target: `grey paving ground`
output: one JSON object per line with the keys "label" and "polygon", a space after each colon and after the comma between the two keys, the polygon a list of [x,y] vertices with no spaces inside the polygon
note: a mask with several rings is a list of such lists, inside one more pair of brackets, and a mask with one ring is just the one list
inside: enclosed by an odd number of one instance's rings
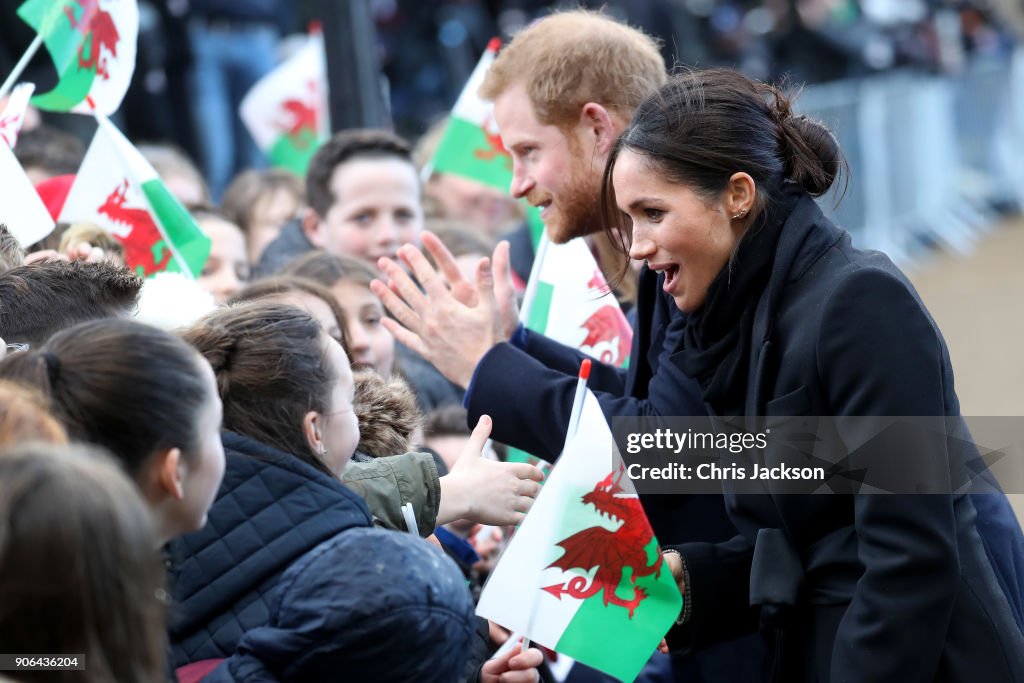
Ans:
{"label": "grey paving ground", "polygon": [[[1024,416],[1024,219],[1005,222],[980,239],[972,253],[966,256],[939,252],[916,265],[907,272],[944,333],[952,357],[957,391],[964,415],[991,416]],[[1024,522],[1024,495],[1011,496],[1019,518]]]}

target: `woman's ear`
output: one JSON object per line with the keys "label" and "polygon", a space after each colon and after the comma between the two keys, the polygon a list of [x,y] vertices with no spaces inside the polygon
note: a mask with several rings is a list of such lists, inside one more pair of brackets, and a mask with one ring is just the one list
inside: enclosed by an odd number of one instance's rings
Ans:
{"label": "woman's ear", "polygon": [[157,454],[156,459],[157,468],[156,473],[159,487],[174,499],[181,501],[184,497],[184,487],[183,482],[185,474],[184,470],[185,466],[181,456],[180,448],[171,448]]}
{"label": "woman's ear", "polygon": [[606,108],[596,102],[588,102],[582,107],[580,117],[580,127],[585,139],[589,138],[597,152],[596,157],[606,159],[617,136],[616,128],[611,115]]}
{"label": "woman's ear", "polygon": [[302,425],[303,433],[306,440],[307,444],[313,453],[318,454],[322,452],[323,445],[321,433],[321,415],[315,411],[309,411],[303,416]]}
{"label": "woman's ear", "polygon": [[756,185],[752,177],[744,172],[737,172],[730,177],[723,199],[724,207],[729,217],[738,220],[745,219],[753,208],[756,198]]}

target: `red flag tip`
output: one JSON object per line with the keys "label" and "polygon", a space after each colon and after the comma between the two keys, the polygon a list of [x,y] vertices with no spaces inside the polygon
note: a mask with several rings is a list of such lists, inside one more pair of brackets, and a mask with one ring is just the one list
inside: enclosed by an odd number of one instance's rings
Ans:
{"label": "red flag tip", "polygon": [[497,52],[501,45],[501,37],[494,37],[487,43],[486,51],[491,52]]}
{"label": "red flag tip", "polygon": [[579,375],[579,379],[588,380],[591,369],[591,359],[584,359],[581,364]]}
{"label": "red flag tip", "polygon": [[95,111],[96,107],[93,99],[91,95],[87,95],[85,99],[86,102],[91,109]]}

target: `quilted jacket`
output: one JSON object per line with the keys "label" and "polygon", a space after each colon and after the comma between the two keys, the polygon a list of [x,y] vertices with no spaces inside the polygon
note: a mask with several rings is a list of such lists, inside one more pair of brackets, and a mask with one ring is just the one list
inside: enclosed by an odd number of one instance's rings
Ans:
{"label": "quilted jacket", "polygon": [[372,526],[372,517],[364,501],[339,481],[292,456],[240,435],[224,432],[223,438],[227,470],[204,529],[177,539],[170,545],[172,606],[170,624],[174,668],[196,661],[230,656],[247,630],[268,624],[270,597],[282,573],[298,559],[325,541],[349,529]]}
{"label": "quilted jacket", "polygon": [[372,681],[376,683],[451,683],[460,679],[475,627],[472,600],[460,571],[441,551],[415,536],[378,529],[353,529],[324,542],[293,565],[280,580],[272,602],[269,623],[245,633],[236,653],[205,679],[203,683],[304,683],[324,681]]}

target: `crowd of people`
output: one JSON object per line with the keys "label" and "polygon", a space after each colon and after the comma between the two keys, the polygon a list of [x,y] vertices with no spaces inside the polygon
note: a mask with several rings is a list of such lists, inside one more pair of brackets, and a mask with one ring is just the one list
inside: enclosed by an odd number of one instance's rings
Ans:
{"label": "crowd of people", "polygon": [[[439,135],[430,131],[416,144],[385,130],[342,130],[318,148],[303,179],[279,169],[247,168],[211,193],[208,158],[204,173],[172,146],[141,149],[212,242],[210,255],[198,279],[163,272],[144,281],[127,267],[121,242],[88,222],[62,223],[38,244],[22,245],[0,227],[0,508],[0,651],[11,653],[79,653],[85,664],[74,671],[0,671],[0,681],[479,681],[483,683],[553,681],[553,653],[513,644],[508,631],[473,614],[481,585],[541,489],[542,469],[505,457],[511,446],[556,463],[570,423],[581,353],[523,327],[517,311],[535,254],[519,198],[538,208],[553,243],[585,238],[630,315],[634,339],[629,370],[596,364],[589,381],[605,416],[740,416],[754,430],[758,416],[960,416],[950,359],[940,331],[906,277],[881,253],[859,251],[814,203],[841,179],[844,154],[826,126],[794,113],[789,94],[730,69],[668,70],[658,40],[605,13],[575,10],[552,14],[517,33],[490,68],[479,94],[490,101],[514,172],[509,196],[465,177],[423,171]],[[642,502],[684,605],[640,681],[1024,681],[1024,536],[1003,494],[761,496],[739,493],[725,481],[719,495],[642,495]],[[84,152],[74,139],[31,120],[14,150],[53,217],[59,216]],[[929,440],[906,460],[945,463],[950,454]],[[576,683],[608,680],[581,665],[568,675]]]}

